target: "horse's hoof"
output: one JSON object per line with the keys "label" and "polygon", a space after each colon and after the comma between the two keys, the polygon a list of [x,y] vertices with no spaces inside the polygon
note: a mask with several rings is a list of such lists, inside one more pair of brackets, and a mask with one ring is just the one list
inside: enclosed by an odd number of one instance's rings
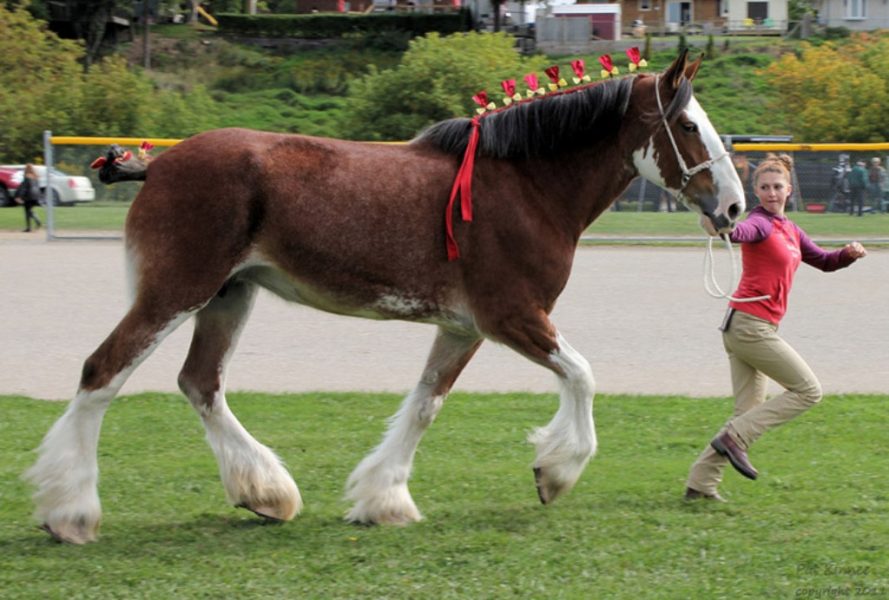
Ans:
{"label": "horse's hoof", "polygon": [[538,467],[533,468],[536,488],[540,502],[545,505],[548,503],[548,498],[545,491],[541,485],[542,473],[541,469]]}
{"label": "horse's hoof", "polygon": [[47,523],[43,523],[40,528],[51,536],[54,541],[61,543],[67,543],[77,545],[82,545],[96,540],[96,533],[87,531],[85,527],[56,527],[54,528]]}
{"label": "horse's hoof", "polygon": [[290,520],[276,515],[275,508],[270,506],[262,506],[252,507],[245,504],[238,504],[235,508],[242,508],[254,513],[254,514],[263,519],[269,524],[280,524]]}
{"label": "horse's hoof", "polygon": [[541,503],[545,505],[552,503],[558,497],[572,487],[549,476],[549,471],[546,471],[540,467],[533,467],[537,492]]}
{"label": "horse's hoof", "polygon": [[371,510],[365,505],[358,504],[349,511],[345,517],[345,521],[355,524],[367,526],[381,525],[400,526],[406,526],[416,522],[422,521],[423,517],[411,501],[410,505],[399,507],[390,507],[385,510]]}

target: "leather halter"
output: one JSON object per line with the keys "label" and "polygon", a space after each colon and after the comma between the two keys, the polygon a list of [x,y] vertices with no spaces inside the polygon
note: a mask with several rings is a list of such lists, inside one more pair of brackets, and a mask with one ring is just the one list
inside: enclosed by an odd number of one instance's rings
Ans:
{"label": "leather halter", "polygon": [[680,193],[684,190],[693,176],[701,171],[711,169],[712,165],[721,159],[729,157],[729,152],[724,152],[717,157],[713,157],[691,168],[688,168],[680,152],[672,132],[667,121],[660,94],[659,87],[660,74],[655,75],[655,90],[657,103],[662,123],[670,141],[679,166],[682,172]]}

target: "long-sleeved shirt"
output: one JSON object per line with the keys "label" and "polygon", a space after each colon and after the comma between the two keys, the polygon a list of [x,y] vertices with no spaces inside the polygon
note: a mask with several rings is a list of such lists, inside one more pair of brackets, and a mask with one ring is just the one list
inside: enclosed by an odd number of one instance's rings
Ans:
{"label": "long-sleeved shirt", "polygon": [[775,215],[759,206],[752,210],[746,219],[738,224],[729,239],[742,244],[743,271],[740,283],[733,296],[737,298],[745,298],[768,295],[768,299],[752,302],[730,302],[731,307],[777,325],[786,312],[788,296],[792,286],[794,275],[800,263],[804,262],[823,271],[831,271],[850,266],[856,259],[843,249],[829,252],[816,245],[800,227],[785,217]]}

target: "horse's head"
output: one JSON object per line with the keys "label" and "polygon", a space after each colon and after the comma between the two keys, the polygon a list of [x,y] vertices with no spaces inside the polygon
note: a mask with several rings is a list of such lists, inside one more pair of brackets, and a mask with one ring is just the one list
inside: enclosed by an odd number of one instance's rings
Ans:
{"label": "horse's head", "polygon": [[642,176],[673,193],[683,204],[701,214],[701,225],[710,236],[730,232],[745,207],[743,186],[718,134],[704,111],[693,96],[691,83],[701,63],[701,58],[689,64],[686,50],[664,72],[654,76],[639,76],[634,87],[634,105],[642,107],[639,119],[651,124],[652,135],[633,153],[634,166]]}

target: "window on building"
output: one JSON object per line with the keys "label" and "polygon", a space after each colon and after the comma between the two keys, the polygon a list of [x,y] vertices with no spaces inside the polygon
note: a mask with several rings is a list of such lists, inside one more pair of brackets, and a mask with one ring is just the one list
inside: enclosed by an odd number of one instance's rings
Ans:
{"label": "window on building", "polygon": [[846,8],[846,18],[851,19],[863,19],[867,17],[866,0],[844,0],[844,4]]}
{"label": "window on building", "polygon": [[691,22],[691,2],[681,1],[683,2],[670,2],[667,6],[667,23],[677,23],[681,25],[685,25]]}
{"label": "window on building", "polygon": [[652,9],[652,0],[638,0],[638,11],[648,11]]}
{"label": "window on building", "polygon": [[768,18],[768,2],[747,2],[747,17],[755,22],[759,23]]}

